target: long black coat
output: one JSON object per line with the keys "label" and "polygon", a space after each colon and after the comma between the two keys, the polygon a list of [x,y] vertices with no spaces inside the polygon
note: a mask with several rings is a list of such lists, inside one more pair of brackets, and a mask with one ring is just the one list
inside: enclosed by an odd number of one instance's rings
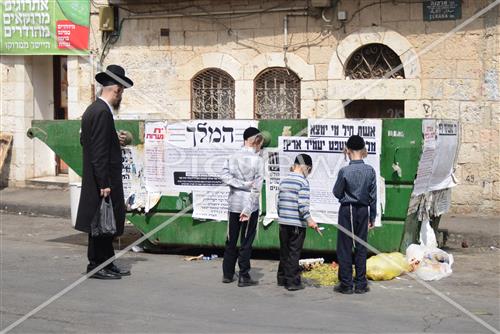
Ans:
{"label": "long black coat", "polygon": [[97,99],[86,110],[82,118],[80,139],[83,150],[83,172],[81,193],[75,229],[89,234],[91,221],[100,207],[100,189],[111,188],[111,196],[117,228],[117,236],[123,233],[126,209],[125,209],[122,179],[122,160],[120,144],[116,131],[112,114],[104,101]]}

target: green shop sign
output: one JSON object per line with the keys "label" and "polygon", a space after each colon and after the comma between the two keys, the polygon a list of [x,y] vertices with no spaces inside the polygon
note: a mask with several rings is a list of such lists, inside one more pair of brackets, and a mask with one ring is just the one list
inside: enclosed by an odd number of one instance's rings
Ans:
{"label": "green shop sign", "polygon": [[83,55],[88,54],[89,33],[90,0],[0,0],[0,54],[5,55]]}

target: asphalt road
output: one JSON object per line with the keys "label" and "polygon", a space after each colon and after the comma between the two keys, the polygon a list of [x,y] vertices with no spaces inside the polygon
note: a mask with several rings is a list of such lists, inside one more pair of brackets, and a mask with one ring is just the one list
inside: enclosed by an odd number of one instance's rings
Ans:
{"label": "asphalt road", "polygon": [[[118,281],[87,280],[14,329],[11,333],[168,333],[318,333],[322,332],[377,333],[488,333],[488,330],[407,276],[395,280],[370,284],[372,290],[369,294],[347,296],[334,294],[331,288],[309,288],[293,293],[276,286],[275,277],[277,264],[275,260],[263,259],[253,260],[252,276],[261,280],[258,287],[238,288],[235,283],[227,285],[221,283],[221,260],[189,262],[183,261],[183,255],[136,253],[130,252],[116,262],[132,269],[132,276]],[[75,232],[67,219],[4,214],[1,217],[1,285],[0,328],[4,328],[78,279],[86,267],[86,235]],[[430,284],[437,289],[495,328],[500,329],[500,252],[497,248],[451,249],[455,257],[454,273],[450,277]]]}

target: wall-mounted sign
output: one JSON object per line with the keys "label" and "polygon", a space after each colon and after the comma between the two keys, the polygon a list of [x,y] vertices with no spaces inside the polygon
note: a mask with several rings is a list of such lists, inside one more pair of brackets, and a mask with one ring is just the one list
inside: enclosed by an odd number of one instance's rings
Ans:
{"label": "wall-mounted sign", "polygon": [[90,5],[89,0],[1,0],[0,5],[0,54],[5,55],[81,55],[88,54]]}
{"label": "wall-mounted sign", "polygon": [[461,5],[461,0],[427,0],[423,2],[423,17],[424,21],[454,20],[461,19],[462,14]]}

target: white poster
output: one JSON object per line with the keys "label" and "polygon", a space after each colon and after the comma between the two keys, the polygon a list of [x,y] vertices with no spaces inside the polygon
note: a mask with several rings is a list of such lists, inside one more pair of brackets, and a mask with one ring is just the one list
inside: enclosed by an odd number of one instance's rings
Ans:
{"label": "white poster", "polygon": [[[313,170],[308,179],[310,184],[311,196],[310,208],[312,217],[319,223],[336,224],[338,220],[339,203],[332,193],[339,169],[348,164],[348,159],[344,156],[343,152],[346,141],[352,134],[361,135],[365,140],[368,152],[365,162],[373,167],[377,175],[380,175],[380,149],[382,124],[381,120],[363,120],[332,119],[328,120],[309,120],[308,137],[279,137],[279,154],[280,174],[282,179],[288,174],[296,156],[301,153],[309,154],[313,161]],[[378,177],[377,184],[378,196],[376,226],[381,226],[380,181]]]}
{"label": "white poster", "polygon": [[266,195],[266,215],[264,219],[264,225],[268,225],[274,219],[278,219],[277,206],[277,198],[279,190],[280,178],[279,152],[277,148],[267,148],[263,150],[263,156],[265,163],[265,173]]}
{"label": "white poster", "polygon": [[144,145],[144,174],[147,190],[152,193],[161,193],[167,191],[166,174],[166,162],[165,158],[167,121],[163,121],[159,122],[145,122]]}
{"label": "white poster", "polygon": [[193,212],[192,217],[200,219],[207,219],[221,221],[227,221],[228,217],[228,201],[229,189],[218,191],[193,191]]}
{"label": "white poster", "polygon": [[416,178],[414,182],[414,187],[413,191],[412,196],[417,196],[424,193],[428,191],[429,186],[432,173],[433,169],[433,164],[436,152],[437,134],[435,124],[436,126],[435,120],[423,120],[422,124],[423,138],[423,148],[418,167],[417,172]]}
{"label": "white poster", "polygon": [[125,202],[128,210],[136,210],[140,208],[146,208],[146,213],[149,209],[148,204],[148,194],[146,190],[144,179],[143,156],[142,146],[128,146],[122,148],[122,178]]}
{"label": "white poster", "polygon": [[429,190],[432,191],[444,189],[452,187],[456,185],[452,177],[453,170],[458,152],[459,135],[458,126],[458,120],[436,120],[437,135],[438,133],[436,155],[440,159],[435,159],[433,165],[433,172],[431,177]]}
{"label": "white poster", "polygon": [[169,124],[167,131],[167,144],[165,158],[168,163],[166,167],[166,185],[169,190],[189,192],[196,190],[206,191],[223,186],[220,176],[224,162],[232,153],[240,149],[243,145],[243,131],[250,126],[257,127],[258,121],[238,120],[194,120],[190,121]]}
{"label": "white poster", "polygon": [[414,188],[412,196],[416,196],[426,192],[444,189],[452,187],[456,185],[453,179],[452,175],[455,162],[458,151],[459,136],[458,127],[458,121],[454,120],[423,120],[422,129],[424,137],[423,150],[420,159],[417,172],[417,176],[414,182]]}

